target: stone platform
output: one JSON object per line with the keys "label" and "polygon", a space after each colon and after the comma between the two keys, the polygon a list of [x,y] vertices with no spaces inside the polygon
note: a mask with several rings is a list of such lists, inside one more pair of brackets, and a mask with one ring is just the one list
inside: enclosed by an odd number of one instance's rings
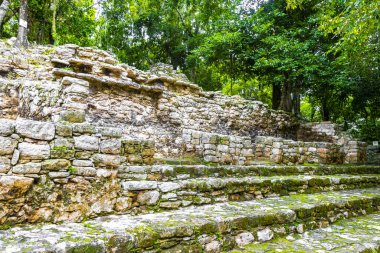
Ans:
{"label": "stone platform", "polygon": [[292,233],[302,234],[308,230],[326,226],[339,220],[345,219],[380,211],[380,188],[367,188],[369,189],[310,194],[299,194],[291,196],[278,197],[242,202],[231,202],[200,207],[190,207],[178,210],[136,216],[124,215],[115,215],[103,217],[78,223],[67,223],[59,225],[46,224],[22,226],[0,231],[0,251],[5,252],[169,252],[217,252],[230,249],[237,246],[242,247],[246,244],[254,242],[263,242],[282,237]]}

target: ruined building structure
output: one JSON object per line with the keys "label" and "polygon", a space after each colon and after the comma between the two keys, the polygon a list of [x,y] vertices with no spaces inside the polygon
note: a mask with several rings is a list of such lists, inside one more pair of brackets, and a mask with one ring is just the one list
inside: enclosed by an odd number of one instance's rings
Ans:
{"label": "ruined building structure", "polygon": [[[303,234],[306,230],[319,229],[343,219],[371,213],[375,214],[361,217],[363,224],[380,218],[375,212],[380,208],[379,167],[360,165],[366,163],[366,144],[352,139],[331,123],[305,123],[285,112],[272,110],[259,101],[246,100],[238,96],[226,96],[219,92],[206,92],[167,65],[158,64],[146,72],[118,62],[112,54],[98,49],[66,45],[56,47],[36,46],[19,50],[3,40],[0,48],[0,252],[223,252],[255,242],[264,242],[293,233]],[[359,243],[355,247],[366,247]]]}

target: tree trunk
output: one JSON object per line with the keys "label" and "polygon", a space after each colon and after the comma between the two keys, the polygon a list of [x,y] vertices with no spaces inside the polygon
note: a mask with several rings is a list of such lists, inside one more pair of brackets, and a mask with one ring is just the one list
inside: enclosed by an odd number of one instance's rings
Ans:
{"label": "tree trunk", "polygon": [[16,42],[16,46],[21,47],[26,47],[28,46],[27,35],[27,0],[21,0],[19,23],[17,40]]}
{"label": "tree trunk", "polygon": [[277,85],[273,84],[272,87],[272,109],[277,110],[279,109],[281,98],[281,87]]}
{"label": "tree trunk", "polygon": [[300,116],[300,94],[298,92],[294,92],[292,95],[291,103],[292,105],[292,113],[297,116]]}
{"label": "tree trunk", "polygon": [[52,19],[52,24],[51,33],[53,40],[53,41],[55,45],[56,39],[56,21],[57,11],[57,7],[59,0],[52,0],[52,4],[51,8],[53,12]]}
{"label": "tree trunk", "polygon": [[1,25],[3,20],[5,16],[7,11],[8,11],[9,7],[9,2],[8,0],[4,0],[0,6],[0,25]]}
{"label": "tree trunk", "polygon": [[289,82],[287,81],[286,80],[282,87],[281,94],[281,99],[279,107],[279,109],[287,112],[291,112],[291,86]]}
{"label": "tree trunk", "polygon": [[323,121],[329,121],[330,119],[330,113],[328,108],[327,107],[327,101],[323,100],[325,101],[322,101],[321,112]]}

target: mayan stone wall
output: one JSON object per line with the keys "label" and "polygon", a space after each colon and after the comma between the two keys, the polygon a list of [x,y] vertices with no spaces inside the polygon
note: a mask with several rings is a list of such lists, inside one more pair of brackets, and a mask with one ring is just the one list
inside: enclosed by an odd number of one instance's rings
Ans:
{"label": "mayan stone wall", "polygon": [[95,127],[86,123],[55,123],[17,119],[19,120],[0,119],[0,200],[1,206],[0,223],[48,221],[80,220],[85,217],[118,211],[124,211],[131,207],[124,204],[125,200],[122,196],[121,182],[117,179],[118,169],[124,166],[153,163],[154,149],[154,143],[148,141],[132,139],[123,136],[120,128]]}
{"label": "mayan stone wall", "polygon": [[118,64],[112,55],[100,50],[89,48],[80,48],[74,45],[68,45],[57,47],[35,47],[24,51],[8,46],[4,42],[0,44],[0,71],[1,75],[0,104],[1,117],[15,119],[19,117],[43,121],[54,121],[87,122],[101,126],[116,126],[122,128],[125,133],[133,137],[154,140],[156,144],[157,152],[165,156],[179,156],[183,145],[182,133],[184,129],[189,129],[217,134],[234,135],[253,138],[258,135],[268,135],[295,138],[299,122],[289,114],[271,110],[262,102],[245,100],[237,96],[229,97],[217,92],[204,92],[196,85],[189,82],[185,76],[164,65],[158,65],[147,72],[140,71],[125,64]]}
{"label": "mayan stone wall", "polygon": [[[277,185],[267,186],[276,182],[236,178],[193,181],[188,173],[193,168],[185,167],[175,168],[164,163],[173,158],[179,160],[184,157],[198,159],[200,166],[251,165],[258,159],[289,164],[301,164],[305,162],[326,163],[362,163],[366,160],[365,144],[346,138],[341,138],[332,124],[300,124],[299,120],[287,113],[272,110],[259,101],[250,101],[237,96],[227,96],[217,92],[206,92],[169,66],[160,64],[145,72],[119,62],[110,53],[92,48],[82,48],[75,45],[31,47],[25,50],[12,47],[8,42],[0,41],[0,224],[47,221],[52,222],[75,221],[111,213],[138,213],[234,200],[253,199],[280,193]],[[302,192],[306,186],[316,187],[306,179],[297,180],[294,192]],[[181,182],[168,182],[177,175]],[[329,187],[339,187],[332,180]],[[198,167],[193,176],[204,167]],[[352,185],[360,183],[353,180]]]}

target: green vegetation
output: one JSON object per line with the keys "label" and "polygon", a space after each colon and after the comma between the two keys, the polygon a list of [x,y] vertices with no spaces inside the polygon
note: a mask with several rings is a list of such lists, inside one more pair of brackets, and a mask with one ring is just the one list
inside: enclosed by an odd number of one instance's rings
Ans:
{"label": "green vegetation", "polygon": [[[124,62],[142,69],[149,69],[153,63],[162,62],[171,64],[206,90],[219,90],[230,95],[240,95],[249,99],[258,99],[277,109],[284,110],[310,121],[332,121],[340,124],[354,136],[366,141],[380,140],[380,22],[378,1],[356,0],[275,0],[258,1],[236,0],[227,1],[217,0],[167,0],[163,1],[145,0],[74,0],[70,1],[54,0],[28,0],[28,41],[40,44],[55,44],[74,43],[83,46],[96,46],[113,52]],[[12,0],[0,26],[0,37],[7,38],[17,35],[20,4],[26,1]],[[83,120],[74,118],[74,122]]]}

